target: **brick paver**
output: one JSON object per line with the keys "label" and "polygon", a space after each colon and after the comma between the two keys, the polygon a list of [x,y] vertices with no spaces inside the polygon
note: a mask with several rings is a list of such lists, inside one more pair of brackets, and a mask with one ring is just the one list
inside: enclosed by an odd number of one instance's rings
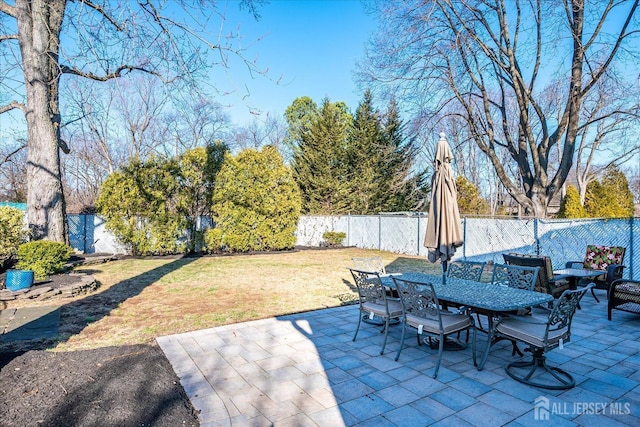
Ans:
{"label": "brick paver", "polygon": [[[510,343],[502,342],[493,346],[484,370],[479,372],[472,364],[470,347],[461,351],[445,352],[437,379],[431,378],[438,352],[419,345],[413,335],[409,332],[399,362],[394,360],[399,345],[400,325],[391,327],[385,355],[378,355],[383,336],[377,326],[363,324],[356,341],[352,341],[358,314],[357,306],[347,306],[230,325],[199,331],[157,338],[158,342],[173,366],[200,417],[201,426],[347,426],[370,425],[383,426],[468,425],[472,426],[523,425],[597,425],[640,426],[640,316],[615,310],[612,322],[606,319],[606,296],[603,291],[596,291],[601,300],[599,304],[588,294],[583,300],[582,309],[575,314],[572,342],[547,354],[549,363],[560,366],[574,375],[578,386],[570,390],[554,391],[533,388],[515,381],[506,375],[503,367],[512,360]],[[484,348],[486,337],[478,333],[478,352]]]}

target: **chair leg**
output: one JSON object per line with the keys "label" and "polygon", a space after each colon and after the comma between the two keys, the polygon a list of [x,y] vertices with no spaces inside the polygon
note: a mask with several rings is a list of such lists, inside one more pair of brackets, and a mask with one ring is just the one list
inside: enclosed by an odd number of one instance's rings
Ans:
{"label": "chair leg", "polygon": [[385,320],[384,337],[383,343],[380,353],[381,356],[384,352],[384,348],[385,349],[388,336],[389,323],[389,319],[388,316]]}
{"label": "chair leg", "polygon": [[358,313],[358,322],[356,330],[353,338],[352,341],[355,341],[361,324],[363,314],[360,310]]}
{"label": "chair leg", "polygon": [[442,357],[444,348],[444,344],[446,337],[444,334],[440,334],[439,338],[438,359],[436,363],[436,365],[433,377],[436,380],[437,376],[441,362]]}
{"label": "chair leg", "polygon": [[513,340],[511,341],[512,345],[512,356],[515,356],[517,353],[521,358],[523,355],[523,354],[521,350],[519,348],[517,344],[517,341]]}
{"label": "chair leg", "polygon": [[402,323],[402,330],[401,337],[400,346],[396,355],[395,360],[396,361],[398,361],[399,357],[403,347],[405,336],[406,326],[404,320]]}

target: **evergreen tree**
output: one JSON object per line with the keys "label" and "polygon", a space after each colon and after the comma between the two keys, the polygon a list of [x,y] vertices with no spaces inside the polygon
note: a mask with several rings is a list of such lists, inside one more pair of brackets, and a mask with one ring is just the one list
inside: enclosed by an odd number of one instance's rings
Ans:
{"label": "evergreen tree", "polygon": [[348,136],[353,120],[345,104],[340,102],[332,103],[326,98],[322,104],[317,116],[313,117],[310,123],[309,128],[300,134],[300,144],[294,152],[293,161],[294,176],[302,194],[303,205],[302,212],[306,214],[314,214],[325,215],[350,213],[352,208],[349,195],[350,190],[347,155]]}
{"label": "evergreen tree", "polygon": [[490,213],[489,203],[484,199],[483,199],[477,186],[468,180],[465,176],[460,175],[456,179],[458,205],[460,214],[475,215],[485,215]]}
{"label": "evergreen tree", "polygon": [[374,109],[371,91],[367,90],[356,111],[352,129],[349,135],[348,154],[348,165],[350,190],[348,193],[353,213],[362,214],[374,214],[382,210],[383,201],[380,196],[389,197],[384,189],[388,189],[388,184],[383,178],[385,166],[384,162],[390,153],[384,145],[382,127],[378,112]]}
{"label": "evergreen tree", "polygon": [[632,217],[634,213],[634,202],[633,195],[629,187],[628,180],[621,170],[614,166],[608,166],[602,179],[603,195],[604,200],[601,203],[601,211],[605,217],[614,218],[625,218]]}
{"label": "evergreen tree", "polygon": [[601,182],[597,181],[590,182],[587,187],[585,197],[585,209],[589,217],[608,218],[625,218],[633,216],[634,212],[634,208],[633,195],[630,190],[626,177],[616,166],[611,166],[606,169]]}
{"label": "evergreen tree", "polygon": [[574,185],[569,185],[566,190],[566,194],[561,203],[560,209],[558,213],[558,218],[584,218],[588,216],[586,211],[582,204],[580,199],[580,195],[578,190]]}
{"label": "evergreen tree", "polygon": [[305,96],[295,99],[291,105],[285,110],[285,119],[288,125],[287,134],[284,142],[293,154],[301,144],[302,136],[310,130],[311,124],[317,117],[319,113],[317,104],[309,97]]}
{"label": "evergreen tree", "polygon": [[144,163],[134,158],[119,171],[112,173],[101,186],[96,206],[100,214],[106,218],[106,228],[114,233],[121,242],[129,246],[133,255],[180,253],[185,249],[180,242],[186,226],[186,217],[178,211],[180,187],[178,181],[180,173],[178,163],[173,159],[152,157]]}
{"label": "evergreen tree", "polygon": [[418,153],[418,149],[413,138],[407,138],[404,134],[404,126],[400,118],[396,102],[392,98],[386,111],[383,132],[383,151],[385,156],[379,166],[381,173],[381,180],[384,184],[379,187],[378,198],[381,211],[398,211],[417,210],[424,204],[429,191],[427,171],[423,170],[414,171],[414,166]]}
{"label": "evergreen tree", "polygon": [[260,152],[253,149],[242,150],[235,158],[227,153],[221,169],[217,176],[216,189],[212,200],[216,228],[208,231],[206,236],[207,246],[212,251],[223,249],[242,252],[254,250],[276,250],[292,248],[296,240],[295,233],[299,219],[301,203],[299,190],[293,178],[291,169],[284,165],[282,157],[274,147],[268,145]]}
{"label": "evergreen tree", "polygon": [[180,173],[178,177],[180,188],[178,203],[179,212],[187,218],[187,248],[189,252],[198,251],[202,245],[202,232],[198,230],[198,221],[200,217],[211,215],[211,204],[216,181],[216,176],[222,165],[224,158],[224,154],[228,151],[228,147],[220,141],[216,141],[212,144],[188,150],[178,158]]}

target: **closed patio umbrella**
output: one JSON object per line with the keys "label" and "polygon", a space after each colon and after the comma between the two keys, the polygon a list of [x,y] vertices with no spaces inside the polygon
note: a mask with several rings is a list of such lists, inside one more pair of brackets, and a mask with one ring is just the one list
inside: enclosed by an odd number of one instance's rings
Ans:
{"label": "closed patio umbrella", "polygon": [[446,280],[447,263],[454,255],[456,248],[464,244],[457,198],[457,193],[454,174],[451,167],[452,153],[443,133],[440,133],[440,138],[438,142],[434,164],[435,170],[432,179],[432,194],[424,245],[428,250],[428,261],[433,262],[442,261],[443,284]]}

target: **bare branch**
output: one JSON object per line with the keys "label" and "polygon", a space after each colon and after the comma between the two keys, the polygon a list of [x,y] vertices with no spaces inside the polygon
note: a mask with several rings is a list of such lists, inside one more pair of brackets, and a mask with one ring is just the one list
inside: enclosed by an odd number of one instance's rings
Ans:
{"label": "bare branch", "polygon": [[81,3],[98,12],[106,21],[112,25],[119,31],[124,31],[124,28],[110,15],[107,12],[103,7],[92,2],[87,0],[81,0]]}
{"label": "bare branch", "polygon": [[0,114],[16,109],[19,109],[24,112],[26,111],[26,106],[22,103],[20,103],[16,101],[12,101],[12,102],[6,105],[2,106],[0,106]]}
{"label": "bare branch", "polygon": [[18,40],[18,34],[7,34],[5,35],[0,35],[0,42],[2,42],[8,40]]}
{"label": "bare branch", "polygon": [[65,74],[70,74],[75,75],[97,81],[102,81],[102,82],[121,77],[135,71],[139,71],[154,75],[166,83],[167,82],[160,73],[142,67],[130,65],[120,65],[115,71],[101,75],[93,74],[95,73],[84,72],[75,68],[70,67],[66,65],[60,65],[61,72]]}
{"label": "bare branch", "polygon": [[0,1],[0,13],[4,13],[10,16],[15,18],[16,16],[16,10],[15,6],[10,5],[4,1]]}

